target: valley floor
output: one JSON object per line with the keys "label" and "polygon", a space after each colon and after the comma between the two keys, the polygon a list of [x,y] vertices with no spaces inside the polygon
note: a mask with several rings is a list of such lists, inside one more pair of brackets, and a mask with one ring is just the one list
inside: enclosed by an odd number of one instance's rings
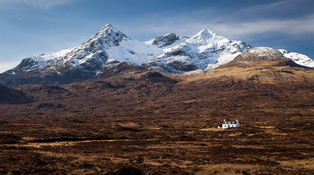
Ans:
{"label": "valley floor", "polygon": [[[314,123],[297,121],[307,121],[306,117],[294,117],[293,123],[278,124],[277,121],[257,122],[255,126],[244,124],[239,128],[219,129],[212,125],[210,119],[202,118],[192,118],[188,120],[168,118],[157,118],[141,117],[131,121],[126,118],[85,118],[80,120],[58,119],[48,118],[5,120],[1,120],[0,131],[1,136],[0,145],[1,158],[0,169],[0,174],[116,174],[201,174],[314,174],[314,139],[313,135]],[[277,122],[277,126],[271,125]]]}
{"label": "valley floor", "polygon": [[[34,99],[34,103],[18,104],[0,104],[0,174],[156,174],[310,174],[314,174],[314,109],[314,82],[312,70],[296,67],[245,67],[228,67],[197,76],[165,77],[158,74],[140,71],[127,72],[122,75],[101,80],[61,85],[28,85],[12,86],[12,88],[23,91]],[[223,130],[216,128],[225,120],[239,120],[241,127]]]}

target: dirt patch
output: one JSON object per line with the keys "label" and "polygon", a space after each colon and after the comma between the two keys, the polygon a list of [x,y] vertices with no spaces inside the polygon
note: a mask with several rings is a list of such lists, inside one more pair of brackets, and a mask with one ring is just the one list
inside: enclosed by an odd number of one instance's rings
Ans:
{"label": "dirt patch", "polygon": [[309,169],[313,170],[314,168],[314,159],[305,159],[301,160],[295,160],[283,161],[279,161],[280,165],[283,166],[287,166],[294,169]]}
{"label": "dirt patch", "polygon": [[195,175],[214,174],[236,174],[258,174],[263,167],[258,165],[240,164],[221,164],[217,165],[210,165],[200,166],[201,170],[196,172]]}

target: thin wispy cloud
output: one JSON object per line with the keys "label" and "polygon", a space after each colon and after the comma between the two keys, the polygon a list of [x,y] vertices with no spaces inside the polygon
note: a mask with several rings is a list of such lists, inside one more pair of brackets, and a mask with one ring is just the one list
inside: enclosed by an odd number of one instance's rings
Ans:
{"label": "thin wispy cloud", "polygon": [[148,24],[144,24],[140,29],[147,32],[160,33],[166,33],[170,31],[175,32],[182,35],[191,35],[200,30],[204,28],[207,28],[216,32],[220,35],[232,38],[244,38],[252,36],[263,33],[269,33],[278,32],[295,37],[305,37],[309,34],[314,34],[314,15],[312,15],[307,17],[295,19],[277,20],[258,20],[250,22],[239,21],[231,23],[217,23],[204,20],[200,20],[198,21],[193,19],[188,23],[184,22],[180,22],[180,20],[176,19],[176,22],[167,22],[157,24],[155,23]]}
{"label": "thin wispy cloud", "polygon": [[239,10],[238,13],[245,14],[250,14],[250,15],[254,14],[258,14],[262,13],[266,14],[270,12],[282,12],[294,10],[293,7],[297,2],[298,4],[303,1],[301,0],[297,1],[293,0],[286,0],[282,1],[265,4],[261,4],[253,6],[247,7],[244,8]]}
{"label": "thin wispy cloud", "polygon": [[260,18],[256,17],[249,18],[248,15],[253,16],[257,16],[261,13],[267,14],[274,13],[288,13],[289,11],[295,3],[299,3],[304,1],[297,2],[288,0],[279,2],[254,6],[237,10],[231,13],[223,13],[220,8],[220,12],[213,7],[183,14],[180,14],[172,16],[161,16],[154,15],[143,18],[137,21],[141,27],[140,30],[143,32],[164,34],[170,32],[174,32],[180,35],[186,35],[190,36],[203,29],[203,28],[207,28],[219,34],[231,39],[245,39],[256,35],[263,34],[278,33],[287,35],[296,38],[302,38],[310,36],[314,36],[314,12],[310,12],[310,11],[299,16],[294,16],[284,19],[279,17],[277,18],[272,15],[269,17]]}
{"label": "thin wispy cloud", "polygon": [[0,7],[4,7],[13,5],[24,4],[32,6],[37,8],[48,9],[53,8],[51,7],[63,5],[79,0],[0,0]]}
{"label": "thin wispy cloud", "polygon": [[[246,7],[240,10],[243,13],[251,13],[249,14],[258,13],[262,13],[277,12],[277,14],[282,13],[288,13],[297,12],[300,14],[309,13],[313,13],[312,7],[311,6],[313,5],[313,1],[311,0],[283,0],[279,1],[276,1],[272,3],[259,4],[259,5],[252,6]],[[302,10],[299,9],[302,8]],[[294,14],[292,15],[297,15],[295,14]]]}

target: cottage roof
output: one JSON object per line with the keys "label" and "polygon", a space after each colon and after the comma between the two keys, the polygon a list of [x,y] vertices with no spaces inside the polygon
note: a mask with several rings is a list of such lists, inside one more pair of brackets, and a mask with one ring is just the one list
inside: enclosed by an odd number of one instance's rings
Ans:
{"label": "cottage roof", "polygon": [[238,122],[236,121],[230,121],[224,120],[224,123],[222,124],[236,124]]}

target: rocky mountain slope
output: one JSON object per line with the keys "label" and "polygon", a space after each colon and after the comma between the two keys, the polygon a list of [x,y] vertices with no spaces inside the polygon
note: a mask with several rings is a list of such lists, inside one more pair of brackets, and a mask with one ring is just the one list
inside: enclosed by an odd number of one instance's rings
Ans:
{"label": "rocky mountain slope", "polygon": [[[114,70],[119,64],[137,66],[149,70],[169,74],[181,75],[182,74],[198,74],[213,70],[220,66],[232,61],[236,56],[252,47],[241,41],[230,40],[207,29],[201,31],[191,38],[187,37],[180,37],[173,33],[157,37],[146,42],[142,42],[132,39],[108,23],[96,34],[82,45],[55,53],[46,55],[43,54],[26,58],[16,67],[0,74],[0,83],[7,85],[22,84],[65,84],[95,79],[102,77],[107,77],[112,74],[109,70]],[[290,53],[285,50],[279,50],[283,55],[304,66],[314,67],[314,61],[304,55],[296,53]]]}

